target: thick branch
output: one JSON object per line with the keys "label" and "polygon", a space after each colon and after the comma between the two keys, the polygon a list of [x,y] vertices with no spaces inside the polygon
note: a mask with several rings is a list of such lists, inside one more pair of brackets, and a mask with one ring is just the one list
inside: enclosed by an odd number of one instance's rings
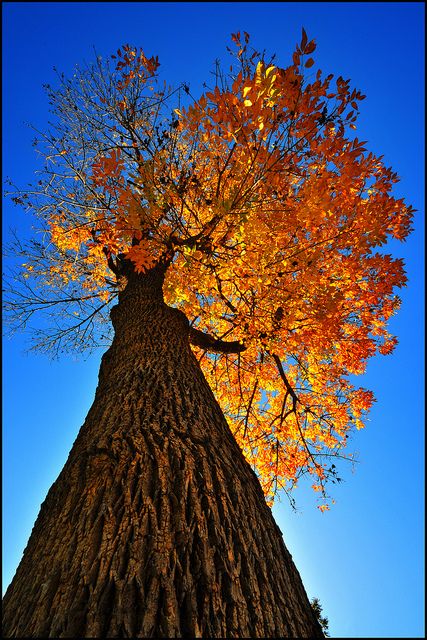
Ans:
{"label": "thick branch", "polygon": [[202,348],[208,351],[220,353],[239,353],[245,350],[246,348],[243,344],[238,341],[225,341],[217,339],[210,335],[192,327],[190,328],[189,339],[190,343],[194,345]]}

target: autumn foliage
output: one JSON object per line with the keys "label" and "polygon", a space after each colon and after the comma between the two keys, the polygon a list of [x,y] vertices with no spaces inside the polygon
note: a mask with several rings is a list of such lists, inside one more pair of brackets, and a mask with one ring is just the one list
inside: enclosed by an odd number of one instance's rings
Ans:
{"label": "autumn foliage", "polygon": [[[195,100],[186,84],[170,90],[158,78],[158,60],[126,45],[102,68],[99,61],[86,77],[92,92],[74,91],[72,81],[64,81],[57,98],[58,134],[45,139],[50,145],[45,176],[36,195],[16,194],[15,199],[36,211],[46,235],[24,267],[24,278],[33,280],[39,290],[69,292],[62,300],[76,320],[65,331],[92,323],[98,311],[112,305],[117,294],[116,261],[127,257],[141,274],[161,262],[168,265],[164,290],[166,302],[183,310],[194,328],[215,338],[219,347],[212,352],[195,344],[194,349],[207,378],[247,459],[257,472],[268,500],[280,489],[290,490],[302,475],[311,474],[313,487],[325,497],[325,481],[336,478],[335,458],[346,457],[344,449],[351,430],[361,428],[374,397],[370,391],[353,386],[349,376],[363,373],[368,359],[376,353],[390,353],[396,342],[385,326],[400,304],[394,290],[406,284],[402,261],[378,249],[391,237],[403,240],[410,231],[411,208],[390,194],[398,177],[354,135],[362,93],[351,88],[349,81],[314,70],[315,43],[304,33],[289,66],[282,68],[250,48],[248,35],[233,34],[232,65],[227,73],[217,68],[214,85]],[[75,304],[77,300],[100,301],[86,318]],[[221,340],[241,345],[231,353],[221,347]]]}

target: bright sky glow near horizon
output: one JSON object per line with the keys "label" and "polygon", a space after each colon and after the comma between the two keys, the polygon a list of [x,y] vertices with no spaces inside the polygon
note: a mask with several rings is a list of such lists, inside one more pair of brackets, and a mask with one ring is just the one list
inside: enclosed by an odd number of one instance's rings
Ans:
{"label": "bright sky glow near horizon", "polygon": [[[209,82],[216,57],[225,60],[231,32],[248,31],[254,48],[277,54],[277,65],[287,67],[295,44],[300,40],[302,26],[317,43],[314,69],[351,79],[351,85],[367,96],[360,106],[357,136],[401,176],[394,193],[416,209],[413,233],[405,243],[391,242],[387,250],[405,260],[409,286],[399,292],[404,304],[389,326],[400,342],[392,356],[373,358],[358,384],[374,391],[377,400],[365,429],[357,433],[349,444],[359,457],[353,473],[350,466],[340,465],[341,485],[329,487],[337,503],[325,514],[318,512],[312,489],[302,484],[295,494],[298,511],[293,512],[285,498],[272,509],[310,597],[318,597],[329,620],[331,637],[424,638],[424,181],[424,3],[232,2],[219,3],[79,2],[26,3],[4,2],[3,11],[3,174],[23,186],[32,179],[38,161],[31,144],[35,134],[25,123],[44,129],[49,118],[47,99],[42,84],[55,84],[54,66],[68,76],[76,64],[93,60],[94,52],[107,57],[125,43],[142,47],[148,55],[158,55],[164,80],[171,84],[187,82],[196,96],[204,81]],[[3,591],[11,581],[46,493],[59,473],[94,398],[101,353],[54,361],[40,354],[24,353],[29,344],[24,334],[3,342]],[[31,226],[30,217],[3,200],[3,242],[7,242],[10,227],[27,235]]]}

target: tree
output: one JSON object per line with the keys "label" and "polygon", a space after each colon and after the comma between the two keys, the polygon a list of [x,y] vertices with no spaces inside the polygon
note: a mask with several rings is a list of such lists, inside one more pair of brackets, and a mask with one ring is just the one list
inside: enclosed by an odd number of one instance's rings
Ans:
{"label": "tree", "polygon": [[110,315],[115,335],[102,360],[95,400],[62,471],[43,504],[17,573],[4,598],[5,635],[120,637],[322,637],[322,631],[268,506],[280,489],[289,494],[301,476],[309,474],[323,499],[320,509],[328,508],[326,482],[338,480],[335,462],[342,457],[350,431],[361,426],[373,399],[372,392],[352,386],[348,375],[362,373],[370,355],[390,352],[397,340],[387,333],[386,322],[400,305],[394,289],[406,283],[402,261],[375,250],[391,236],[403,240],[410,231],[412,208],[390,194],[398,177],[351,135],[363,95],[343,80],[312,73],[314,45],[304,32],[289,67],[282,68],[249,47],[249,34],[234,34],[233,64],[227,74],[217,64],[214,85],[196,100],[185,83],[173,90],[160,83],[157,60],[126,44],[110,60],[76,71],[72,79],[59,77],[59,89],[47,87],[55,120],[38,145],[46,160],[39,182],[28,190],[15,189],[13,199],[35,212],[42,236],[25,243],[17,236],[13,251],[26,259],[5,290],[6,310],[15,326],[25,326],[41,311],[51,322],[34,328],[37,347],[50,351],[91,348],[107,340]]}
{"label": "tree", "polygon": [[325,637],[329,637],[329,622],[328,618],[322,615],[323,608],[318,598],[313,598],[311,601],[311,605],[322,628]]}

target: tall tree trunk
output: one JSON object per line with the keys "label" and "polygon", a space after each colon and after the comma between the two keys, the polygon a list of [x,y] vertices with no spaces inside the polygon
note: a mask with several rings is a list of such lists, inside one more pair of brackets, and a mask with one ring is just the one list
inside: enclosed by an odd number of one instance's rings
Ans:
{"label": "tall tree trunk", "polygon": [[17,572],[4,597],[4,637],[118,637],[207,637],[236,638],[279,637],[323,637],[300,578],[262,494],[261,486],[242,454],[188,344],[189,325],[185,315],[162,302],[162,270],[155,269],[145,276],[128,273],[125,287],[111,316],[116,333],[111,347],[103,356],[95,399],[63,469],[43,503]]}

